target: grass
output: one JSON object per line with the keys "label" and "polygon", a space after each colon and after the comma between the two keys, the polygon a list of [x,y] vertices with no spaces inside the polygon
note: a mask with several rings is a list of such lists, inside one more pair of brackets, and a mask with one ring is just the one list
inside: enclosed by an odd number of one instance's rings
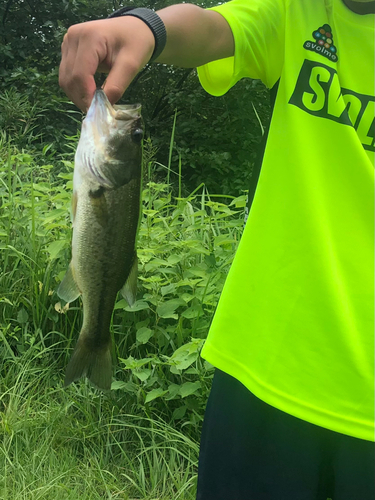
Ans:
{"label": "grass", "polygon": [[1,381],[0,414],[0,499],[5,500],[80,499],[135,499],[186,500],[194,498],[198,449],[198,443],[159,419],[142,417],[130,404],[119,403],[115,395],[104,395],[87,384],[65,390],[61,387],[62,374],[56,359],[56,351],[62,347],[54,345],[44,350],[40,345],[13,360],[9,358],[4,364],[2,372],[7,374]]}
{"label": "grass", "polygon": [[[145,172],[143,198],[143,214],[138,243],[139,271],[138,301],[131,310],[123,299],[116,303],[112,324],[117,360],[113,389],[108,395],[97,391],[84,381],[64,389],[62,385],[64,369],[79,332],[83,311],[79,300],[63,310],[55,293],[70,260],[71,224],[69,216],[73,167],[72,157],[79,137],[67,138],[67,154],[57,159],[50,144],[33,151],[33,128],[38,113],[17,93],[18,107],[7,104],[0,132],[0,500],[64,499],[189,500],[195,498],[199,435],[213,371],[199,356],[217,301],[242,230],[243,197],[223,203],[223,197],[210,196],[203,184],[188,196],[183,194],[181,155],[176,173],[171,169],[177,111],[174,118],[168,165],[164,167],[154,161],[155,149],[149,139],[144,144]],[[155,174],[162,166],[166,180],[165,184]],[[14,112],[27,117],[26,121],[14,121]],[[177,197],[169,182],[178,179]],[[2,107],[9,101],[9,95],[4,96]]]}
{"label": "grass", "polygon": [[224,204],[221,198],[209,195],[202,184],[189,196],[182,197],[181,166],[179,162],[177,197],[168,183],[153,182],[152,159],[148,154],[143,202],[143,216],[139,234],[139,275],[138,300],[131,310],[123,299],[116,303],[112,324],[117,360],[113,390],[108,394],[102,394],[83,381],[66,389],[62,387],[64,369],[79,332],[83,312],[79,300],[63,312],[54,291],[62,278],[70,258],[71,224],[69,218],[73,165],[69,156],[59,160],[49,157],[48,147],[36,154],[21,151],[0,137],[0,485],[0,500],[86,500],[104,499],[145,500],[189,500],[195,498],[199,438],[202,420],[213,371],[199,356],[225,278],[241,233],[244,196]]}

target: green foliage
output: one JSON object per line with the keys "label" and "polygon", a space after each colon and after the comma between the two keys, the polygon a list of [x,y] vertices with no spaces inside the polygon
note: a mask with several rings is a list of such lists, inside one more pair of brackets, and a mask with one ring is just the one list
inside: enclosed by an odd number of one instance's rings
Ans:
{"label": "green foliage", "polygon": [[[157,414],[168,421],[172,419],[192,426],[193,435],[202,418],[213,370],[199,355],[230,264],[241,234],[244,197],[230,198],[230,203],[218,202],[202,185],[188,197],[173,197],[170,185],[152,182],[152,160],[148,166],[149,178],[143,193],[143,216],[138,238],[139,276],[138,300],[131,309],[122,298],[116,303],[112,326],[118,360],[116,379],[113,386],[119,398],[131,399],[141,413],[148,416]],[[0,152],[2,165],[0,169],[0,267],[3,271],[0,277],[1,324],[0,333],[4,359],[15,359],[37,345],[44,349],[64,340],[65,349],[60,360],[61,370],[65,367],[68,356],[67,349],[75,345],[82,319],[82,309],[79,301],[64,308],[54,293],[66,270],[70,256],[71,226],[69,215],[72,184],[73,165],[70,161],[43,163],[41,154],[36,162],[32,155],[20,152],[5,142]]]}
{"label": "green foliage", "polygon": [[[32,145],[34,150],[41,150],[47,143],[51,152],[57,152],[62,153],[67,152],[66,145],[66,136],[72,136],[76,134],[81,122],[82,113],[70,102],[57,85],[58,77],[56,68],[46,73],[41,73],[33,67],[15,69],[4,81],[4,90],[0,89],[0,116],[5,118],[0,120],[0,129],[6,133],[19,148]],[[22,134],[18,133],[22,127]]]}
{"label": "green foliage", "polygon": [[[115,387],[134,394],[141,403],[151,403],[157,398],[161,400],[156,408],[166,414],[172,411],[172,419],[180,419],[187,415],[193,425],[201,420],[213,369],[198,357],[242,230],[242,215],[236,207],[244,206],[244,195],[231,201],[231,206],[211,199],[204,186],[200,187],[201,193],[184,198],[173,199],[169,185],[148,182],[143,194],[143,219],[138,238],[138,253],[140,268],[138,301],[130,309],[123,299],[116,304],[116,312],[124,308],[131,315],[132,323],[128,323],[130,316],[115,314],[113,321],[115,332],[129,331],[125,340],[120,332],[116,337],[121,366],[131,374],[122,385],[116,383]],[[121,352],[126,352],[131,355],[124,359]],[[118,378],[123,380],[123,375],[119,371]]]}
{"label": "green foliage", "polygon": [[[141,102],[147,137],[151,137],[156,150],[156,161],[162,165],[171,165],[172,169],[177,171],[180,158],[184,166],[183,181],[187,194],[203,181],[211,193],[230,194],[235,195],[248,187],[252,169],[262,131],[261,126],[268,124],[270,112],[267,90],[258,81],[242,80],[226,95],[220,98],[209,96],[200,86],[195,70],[176,68],[164,65],[153,64],[145,68],[136,78],[124,95],[124,101]],[[50,152],[67,153],[65,136],[75,136],[81,120],[81,114],[58,87],[58,67],[60,60],[60,46],[64,34],[70,25],[106,17],[109,12],[121,6],[121,2],[116,1],[109,3],[104,0],[65,0],[58,2],[51,0],[9,0],[0,5],[0,87],[0,114],[8,117],[0,122],[0,132],[12,133],[12,139],[21,148],[31,144],[39,151],[45,143],[51,144]],[[126,3],[159,9],[174,3],[174,0],[159,0],[152,2],[142,0],[130,1]],[[176,110],[178,117],[173,151],[169,147],[171,129]],[[203,8],[221,3],[215,0],[195,2]],[[32,123],[26,127],[21,120],[30,123],[29,111],[32,111]],[[171,182],[176,186],[179,177],[171,175]],[[18,114],[13,118],[9,110],[13,107]],[[164,178],[164,171],[159,167],[159,178]],[[98,80],[103,81],[102,75]]]}
{"label": "green foliage", "polygon": [[[118,300],[113,316],[112,329],[116,347],[117,366],[111,393],[104,395],[82,380],[67,389],[62,388],[63,374],[71,349],[75,345],[82,320],[82,307],[79,299],[69,307],[61,305],[55,291],[65,272],[70,256],[71,224],[69,215],[72,185],[73,164],[67,155],[64,160],[51,159],[47,145],[36,155],[18,151],[4,136],[0,142],[0,433],[0,497],[5,499],[30,498],[89,498],[125,498],[193,500],[194,495],[199,434],[213,371],[199,356],[217,301],[242,230],[244,195],[224,203],[209,195],[204,184],[188,197],[173,197],[171,185],[155,182],[153,155],[154,149],[150,141],[146,141],[147,170],[143,195],[143,216],[139,234],[139,284],[137,302],[130,308],[123,299]],[[38,459],[30,461],[30,449]]]}
{"label": "green foliage", "polygon": [[[0,471],[0,499],[136,498],[193,500],[200,426],[213,372],[212,367],[198,357],[242,230],[244,196],[260,137],[269,118],[268,93],[257,81],[243,80],[223,98],[212,98],[199,86],[196,71],[151,64],[138,75],[123,97],[127,100],[141,102],[146,125],[143,215],[139,236],[139,272],[138,299],[131,309],[122,299],[117,301],[111,325],[115,343],[116,372],[110,395],[101,394],[84,381],[62,390],[63,373],[83,321],[80,299],[69,306],[61,304],[55,292],[70,260],[71,223],[69,217],[73,167],[72,154],[76,147],[82,115],[57,86],[60,45],[67,28],[72,24],[106,17],[109,12],[121,6],[119,1],[89,0],[7,0],[0,4],[0,215]],[[175,0],[130,0],[126,3],[158,9],[171,4]],[[195,2],[205,8],[221,2],[215,0]]]}
{"label": "green foliage", "polygon": [[[34,344],[37,338],[43,338],[44,333],[53,330],[55,326],[58,332],[62,330],[62,324],[57,325],[59,317],[50,298],[50,293],[54,286],[54,277],[56,262],[48,258],[48,249],[51,244],[68,236],[70,229],[66,221],[66,215],[70,202],[70,194],[54,180],[52,172],[53,165],[49,163],[35,164],[31,154],[20,153],[9,144],[0,150],[0,260],[1,264],[0,285],[1,321],[0,328],[7,347],[6,356],[12,357],[24,352]],[[70,243],[65,241],[66,252]],[[61,334],[57,333],[56,338],[61,338]]]}
{"label": "green foliage", "polygon": [[[0,499],[5,500],[97,500],[101,499],[144,500],[194,500],[198,447],[198,442],[160,419],[143,417],[136,412],[130,401],[120,401],[115,397],[105,396],[83,383],[74,390],[67,391],[61,388],[59,354],[63,349],[63,341],[43,348],[42,340],[37,340],[33,347],[15,358],[2,360],[2,375],[0,382]],[[50,343],[52,332],[44,337],[45,343]]]}
{"label": "green foliage", "polygon": [[[253,166],[263,132],[262,127],[267,125],[270,117],[270,108],[268,100],[268,92],[259,81],[245,80],[241,81],[227,94],[219,98],[211,96],[205,92],[199,83],[196,70],[176,68],[160,65],[152,65],[143,71],[125,93],[125,97],[132,102],[141,102],[143,115],[146,125],[146,132],[158,149],[157,161],[163,165],[169,164],[171,131],[177,110],[176,128],[173,144],[171,168],[177,172],[180,157],[184,166],[183,175],[183,183],[186,187],[187,193],[203,182],[212,193],[237,195],[242,189],[248,189]],[[172,176],[171,181],[176,183],[177,176]]]}

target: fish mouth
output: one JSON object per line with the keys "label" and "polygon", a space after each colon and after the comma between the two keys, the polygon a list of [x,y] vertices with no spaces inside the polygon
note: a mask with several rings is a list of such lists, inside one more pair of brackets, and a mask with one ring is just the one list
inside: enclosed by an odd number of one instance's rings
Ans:
{"label": "fish mouth", "polygon": [[141,140],[139,130],[142,125],[140,104],[128,104],[116,106],[112,106],[103,90],[97,89],[82,125],[80,140],[76,152],[76,164],[81,165],[88,177],[97,184],[109,189],[121,186],[130,181],[131,168],[124,169],[124,158],[128,164],[136,165],[141,156]]}
{"label": "fish mouth", "polygon": [[89,109],[86,116],[86,120],[90,121],[101,122],[109,121],[110,119],[123,120],[133,120],[139,118],[141,115],[141,105],[137,103],[133,104],[111,105],[105,93],[102,89],[96,89]]}
{"label": "fish mouth", "polygon": [[90,121],[106,121],[113,116],[114,110],[108,99],[106,95],[102,89],[97,89],[94,94],[92,101],[86,115],[85,120]]}
{"label": "fish mouth", "polygon": [[141,104],[137,103],[133,104],[129,104],[115,105],[112,107],[116,110],[120,110],[118,109],[131,111],[134,110],[140,110],[141,108]]}

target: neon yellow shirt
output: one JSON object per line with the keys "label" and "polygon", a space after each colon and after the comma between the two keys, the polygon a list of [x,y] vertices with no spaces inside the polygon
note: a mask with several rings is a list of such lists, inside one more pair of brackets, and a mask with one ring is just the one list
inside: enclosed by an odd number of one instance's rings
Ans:
{"label": "neon yellow shirt", "polygon": [[227,20],[233,32],[235,43],[235,56],[210,63],[197,69],[204,88],[213,95],[222,95],[243,77],[259,78],[270,88],[280,79],[279,86],[257,188],[242,238],[224,288],[202,355],[210,363],[238,379],[259,398],[287,413],[328,429],[367,440],[374,440],[374,65],[374,15],[356,15],[339,0],[235,0],[215,8]]}

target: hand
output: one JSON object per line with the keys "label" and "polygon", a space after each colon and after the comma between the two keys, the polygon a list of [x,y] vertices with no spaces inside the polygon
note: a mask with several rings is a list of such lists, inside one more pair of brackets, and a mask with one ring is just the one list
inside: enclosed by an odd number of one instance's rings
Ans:
{"label": "hand", "polygon": [[59,73],[59,84],[71,100],[83,111],[88,110],[96,88],[94,76],[97,71],[109,73],[105,83],[105,92],[110,102],[114,104],[122,95],[133,79],[151,58],[155,44],[154,34],[143,21],[132,16],[124,16],[124,17],[87,22],[71,26],[64,38],[62,45],[62,58]]}

